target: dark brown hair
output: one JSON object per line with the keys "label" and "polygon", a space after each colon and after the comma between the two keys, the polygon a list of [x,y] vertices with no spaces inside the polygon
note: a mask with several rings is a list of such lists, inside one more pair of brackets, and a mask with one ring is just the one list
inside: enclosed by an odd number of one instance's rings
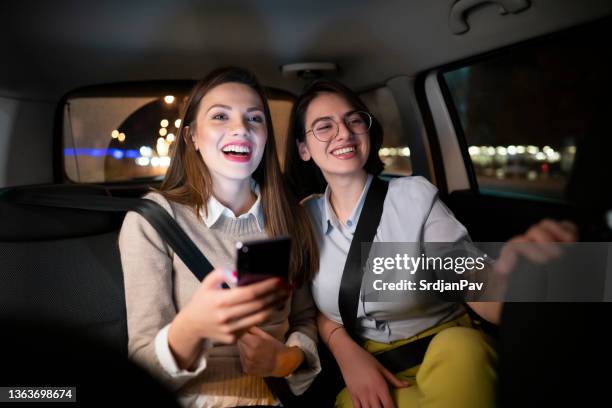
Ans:
{"label": "dark brown hair", "polygon": [[202,98],[215,87],[227,83],[237,83],[247,85],[259,95],[263,104],[268,136],[262,159],[251,177],[259,184],[267,234],[272,237],[287,235],[292,237],[290,271],[291,281],[298,287],[312,279],[318,270],[319,256],[316,240],[307,215],[287,187],[280,171],[270,111],[266,95],[263,88],[252,73],[240,68],[229,67],[215,70],[195,84],[187,100],[181,119],[181,124],[169,167],[159,192],[169,200],[191,206],[197,216],[201,208],[206,209],[206,205],[212,193],[212,181],[209,170],[191,141],[189,130],[193,128]]}
{"label": "dark brown hair", "polygon": [[[369,112],[367,107],[355,92],[339,82],[328,80],[319,80],[314,82],[299,96],[294,105],[291,113],[285,159],[285,174],[291,188],[298,197],[302,198],[313,193],[319,193],[324,190],[326,183],[321,172],[312,159],[307,162],[302,161],[295,143],[305,141],[305,116],[311,102],[322,93],[333,93],[342,97],[356,110]],[[364,169],[368,174],[379,175],[383,170],[385,166],[377,154],[382,145],[383,137],[383,128],[376,118],[370,113],[372,117],[372,123],[369,133],[371,148]]]}

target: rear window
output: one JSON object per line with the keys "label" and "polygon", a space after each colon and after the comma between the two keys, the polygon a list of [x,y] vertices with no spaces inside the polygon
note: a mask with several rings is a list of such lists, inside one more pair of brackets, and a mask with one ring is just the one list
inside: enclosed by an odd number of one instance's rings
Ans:
{"label": "rear window", "polygon": [[[63,109],[62,133],[64,173],[67,180],[78,183],[107,183],[162,180],[170,163],[170,157],[180,124],[180,116],[192,83],[179,85],[155,86],[128,84],[124,86],[98,87],[81,92],[76,92],[66,98]],[[285,141],[292,102],[292,95],[276,90],[270,90],[270,106],[276,141]],[[281,159],[285,144],[277,143]]]}
{"label": "rear window", "polygon": [[587,29],[572,30],[555,37],[517,48],[491,58],[453,68],[441,74],[458,121],[459,132],[466,140],[466,157],[470,157],[480,192],[502,193],[572,201],[582,194],[592,181],[604,173],[596,167],[608,168],[610,149],[610,133],[607,125],[603,125],[612,113],[609,100],[612,89],[608,78],[612,68],[611,48],[604,46],[590,47],[611,36],[612,30],[603,24],[598,24]]}

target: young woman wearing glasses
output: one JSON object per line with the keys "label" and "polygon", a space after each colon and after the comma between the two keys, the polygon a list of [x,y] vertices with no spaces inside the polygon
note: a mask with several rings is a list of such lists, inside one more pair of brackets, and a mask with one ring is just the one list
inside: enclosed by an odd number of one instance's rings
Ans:
{"label": "young woman wearing glasses", "polygon": [[[407,294],[398,302],[364,302],[363,287],[359,303],[354,338],[344,326],[339,305],[339,296],[344,266],[366,196],[375,179],[384,168],[377,154],[382,142],[382,127],[355,93],[337,82],[322,81],[315,83],[297,99],[292,113],[290,138],[294,137],[296,148],[288,149],[287,161],[289,178],[298,191],[306,187],[314,170],[328,184],[324,194],[311,196],[304,201],[319,240],[320,252],[320,269],[312,284],[313,297],[320,311],[318,321],[320,336],[333,354],[341,370],[346,386],[337,396],[336,405],[360,407],[488,407],[493,406],[494,353],[485,335],[472,327],[464,304],[433,297],[424,298]],[[374,242],[456,242],[469,239],[467,231],[437,197],[437,189],[423,177],[405,177],[392,180],[389,184]],[[420,364],[393,373],[382,365],[373,355],[424,338],[429,341]],[[521,239],[528,241],[574,240],[572,226],[547,221],[531,228]],[[499,317],[500,303],[467,303],[481,316],[495,323]]]}

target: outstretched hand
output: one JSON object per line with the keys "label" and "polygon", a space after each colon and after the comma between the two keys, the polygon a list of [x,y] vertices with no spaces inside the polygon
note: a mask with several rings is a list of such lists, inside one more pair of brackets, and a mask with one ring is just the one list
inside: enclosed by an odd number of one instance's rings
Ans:
{"label": "outstretched hand", "polygon": [[[561,242],[569,243],[577,240],[577,229],[576,225],[568,221],[556,221],[549,219],[545,219],[530,227],[524,234],[518,235],[508,241],[503,247],[499,257],[494,266],[495,271],[503,275],[507,275],[513,270],[516,265],[518,256],[523,256],[534,263],[541,264],[545,263],[560,256],[562,251],[556,243]],[[528,242],[530,245],[523,245]]]}

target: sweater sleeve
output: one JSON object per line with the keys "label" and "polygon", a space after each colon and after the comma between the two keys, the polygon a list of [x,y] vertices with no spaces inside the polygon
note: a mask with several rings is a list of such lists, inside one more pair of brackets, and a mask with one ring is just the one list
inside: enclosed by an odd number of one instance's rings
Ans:
{"label": "sweater sleeve", "polygon": [[[193,371],[179,370],[168,345],[167,330],[177,313],[173,298],[174,289],[172,264],[173,252],[166,244],[152,226],[141,215],[131,211],[125,217],[119,237],[119,245],[124,278],[128,333],[128,357],[141,365],[173,389],[178,389],[186,382],[200,373],[206,366],[206,350],[209,346],[203,341],[201,354],[198,359],[198,365]],[[144,197],[156,202],[173,216],[172,207],[161,195],[154,193]]]}
{"label": "sweater sleeve", "polygon": [[316,308],[312,297],[309,284],[304,284],[302,287],[294,291],[292,298],[291,309],[289,317],[289,330],[286,345],[299,347],[304,354],[305,360],[303,364],[290,375],[286,377],[289,386],[292,392],[296,395],[300,395],[306,391],[321,370],[320,362],[317,350]]}

